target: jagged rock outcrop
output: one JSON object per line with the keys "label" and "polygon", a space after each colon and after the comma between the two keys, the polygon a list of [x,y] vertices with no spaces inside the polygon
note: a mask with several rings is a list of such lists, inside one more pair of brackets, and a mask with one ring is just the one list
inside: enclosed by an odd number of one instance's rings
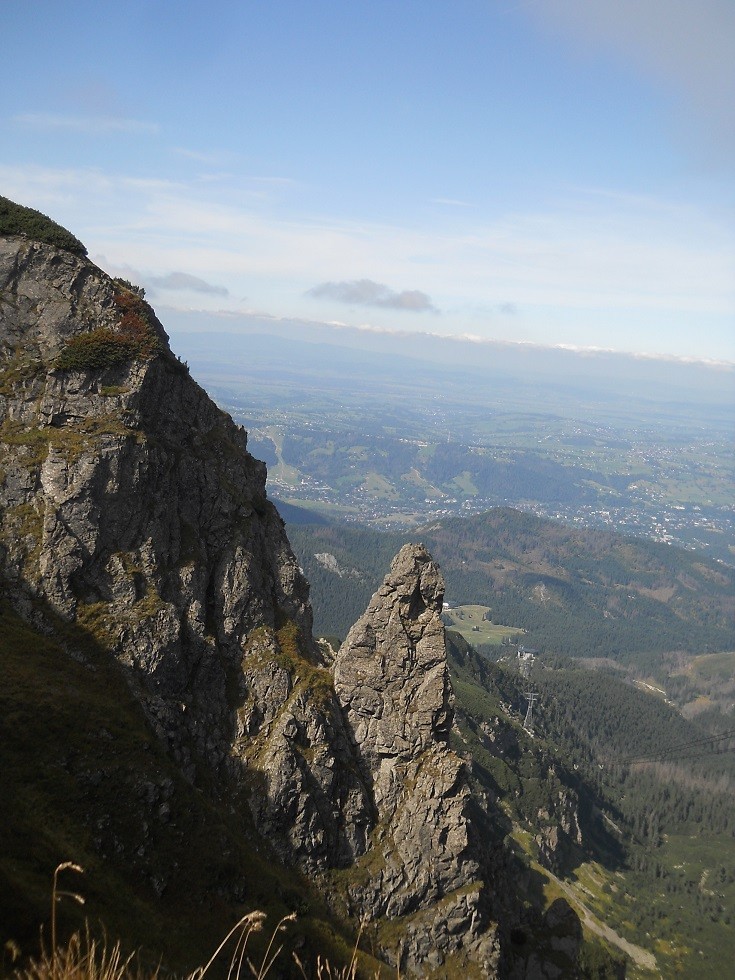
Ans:
{"label": "jagged rock outcrop", "polygon": [[584,847],[584,840],[579,823],[579,803],[577,795],[573,790],[567,788],[559,791],[556,798],[548,809],[540,809],[537,814],[538,832],[534,838],[538,847],[539,859],[542,864],[552,870],[557,870],[573,845]]}
{"label": "jagged rock outcrop", "polygon": [[265,466],[249,456],[246,433],[218,409],[171,353],[163,327],[135,290],[107,276],[84,256],[19,237],[0,237],[0,574],[18,611],[43,632],[74,621],[117,660],[154,730],[187,779],[214,795],[245,806],[267,844],[283,861],[313,875],[347,868],[336,888],[362,917],[400,920],[403,967],[418,975],[460,953],[487,977],[493,975],[498,951],[485,905],[481,847],[473,830],[472,803],[463,762],[447,746],[453,711],[440,613],[443,583],[436,565],[421,547],[402,549],[383,585],[339,652],[333,674],[313,641],[307,583],[297,566],[278,513],[265,496]]}
{"label": "jagged rock outcrop", "polygon": [[441,615],[444,584],[439,568],[421,545],[405,545],[397,555],[384,582],[338,652],[334,668],[335,686],[375,809],[376,827],[367,859],[362,862],[362,874],[351,888],[351,896],[364,915],[410,915],[432,906],[431,918],[419,914],[412,921],[413,934],[403,945],[404,964],[415,970],[430,953],[439,959],[459,948],[470,951],[489,977],[497,963],[497,952],[482,901],[481,849],[471,817],[473,802],[463,761],[447,746],[454,712]]}
{"label": "jagged rock outcrop", "polygon": [[250,806],[261,833],[272,842],[284,861],[310,873],[350,865],[366,848],[372,822],[369,795],[355,767],[354,754],[334,692],[330,671],[302,660],[295,649],[294,632],[280,631],[277,647],[265,631],[256,631],[246,646],[242,670],[241,705],[238,709],[232,763],[237,772],[243,762],[257,779],[250,783]]}

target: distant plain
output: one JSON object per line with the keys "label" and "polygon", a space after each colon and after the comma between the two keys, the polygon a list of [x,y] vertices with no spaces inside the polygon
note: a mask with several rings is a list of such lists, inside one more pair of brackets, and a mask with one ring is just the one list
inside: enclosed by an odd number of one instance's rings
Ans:
{"label": "distant plain", "polygon": [[247,333],[205,333],[193,315],[171,314],[174,347],[188,361],[195,377],[249,432],[250,451],[268,464],[270,496],[329,518],[378,527],[404,529],[442,516],[477,513],[495,506],[513,506],[582,527],[602,527],[695,550],[729,564],[735,563],[735,444],[735,366],[503,344],[479,344],[426,335],[421,338],[300,324],[250,322]]}

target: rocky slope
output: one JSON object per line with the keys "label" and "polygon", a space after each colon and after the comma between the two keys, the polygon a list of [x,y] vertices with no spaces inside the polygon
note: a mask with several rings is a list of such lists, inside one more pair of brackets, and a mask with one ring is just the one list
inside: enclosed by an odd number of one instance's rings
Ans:
{"label": "rocky slope", "polygon": [[410,973],[447,975],[452,961],[487,977],[496,971],[498,947],[486,906],[483,855],[463,763],[446,745],[453,712],[440,612],[443,584],[438,569],[420,546],[405,548],[331,668],[312,639],[308,587],[293,556],[278,514],[265,495],[265,466],[248,455],[246,434],[215,406],[170,351],[162,326],[134,288],[111,279],[83,256],[18,236],[0,237],[0,575],[14,608],[39,631],[63,636],[64,623],[73,623],[113,656],[166,752],[189,783],[242,813],[243,833],[253,819],[263,841],[285,864],[322,879],[335,908],[393,927],[376,939],[385,956],[395,959],[396,948]]}

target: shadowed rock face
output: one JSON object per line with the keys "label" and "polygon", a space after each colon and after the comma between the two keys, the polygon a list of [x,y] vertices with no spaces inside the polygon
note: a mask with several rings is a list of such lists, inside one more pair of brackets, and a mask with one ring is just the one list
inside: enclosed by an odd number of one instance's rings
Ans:
{"label": "shadowed rock face", "polygon": [[257,828],[280,859],[313,875],[334,867],[350,868],[346,889],[350,903],[368,918],[412,916],[404,931],[402,965],[416,974],[461,949],[490,977],[498,957],[482,902],[481,851],[474,838],[471,797],[462,760],[447,747],[453,708],[440,614],[444,587],[439,569],[422,546],[406,546],[339,652],[332,676],[312,639],[308,586],[294,559],[280,517],[265,495],[265,466],[248,454],[246,433],[215,405],[170,352],[164,330],[146,306],[158,349],[154,354],[62,370],[59,360],[71,341],[101,329],[120,332],[120,286],[85,258],[20,238],[0,238],[0,576],[16,608],[40,629],[52,629],[54,616],[83,625],[121,666],[152,727],[186,777],[221,797],[245,798]]}

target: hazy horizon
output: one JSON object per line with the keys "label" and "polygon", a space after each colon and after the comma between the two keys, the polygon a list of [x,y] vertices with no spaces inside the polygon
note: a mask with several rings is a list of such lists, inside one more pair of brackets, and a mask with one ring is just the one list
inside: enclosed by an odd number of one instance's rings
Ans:
{"label": "hazy horizon", "polygon": [[50,215],[82,239],[101,267],[145,286],[154,305],[286,320],[341,323],[356,329],[477,338],[492,341],[735,363],[735,71],[735,6],[725,0],[543,0],[463,0],[415,4],[277,0],[269,4],[130,1],[113,23],[108,5],[81,0],[70,5],[39,1],[4,6],[5,54],[0,71],[7,109],[0,117],[0,193]]}
{"label": "hazy horizon", "polygon": [[650,357],[605,351],[579,351],[508,342],[473,342],[459,338],[384,331],[369,331],[331,325],[241,317],[214,320],[206,314],[167,310],[162,318],[175,353],[188,362],[193,374],[218,399],[225,390],[254,393],[256,387],[284,383],[293,391],[318,391],[325,383],[349,403],[356,405],[398,385],[410,401],[410,391],[432,384],[441,398],[493,405],[508,401],[526,406],[529,412],[549,412],[549,397],[567,417],[583,418],[592,411],[607,411],[614,403],[628,417],[687,418],[702,420],[708,417],[718,430],[731,424],[735,411],[735,365]]}
{"label": "hazy horizon", "polygon": [[512,348],[565,353],[583,356],[612,356],[622,360],[659,362],[698,366],[716,371],[735,372],[735,360],[642,351],[619,350],[611,347],[510,339],[448,333],[437,331],[382,328],[336,321],[321,321],[226,310],[183,309],[156,304],[155,308],[164,325],[171,325],[175,336],[196,333],[228,334],[234,337],[246,337],[256,333],[269,333],[277,337],[279,331],[284,331],[286,335],[295,330],[308,332],[330,334],[336,345],[341,340],[349,347],[349,339],[363,336],[381,338],[410,339],[419,344],[422,338],[468,349]]}

